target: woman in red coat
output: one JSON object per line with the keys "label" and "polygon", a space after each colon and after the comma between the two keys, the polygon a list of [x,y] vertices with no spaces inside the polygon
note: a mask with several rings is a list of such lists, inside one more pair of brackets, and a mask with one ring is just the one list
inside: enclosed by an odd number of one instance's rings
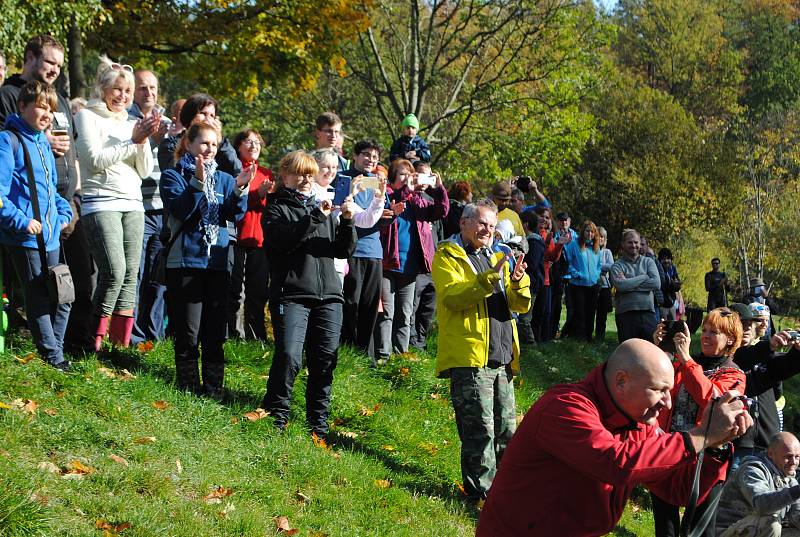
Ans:
{"label": "woman in red coat", "polygon": [[[253,129],[245,129],[235,136],[232,143],[242,164],[243,169],[247,169],[252,163],[256,163],[256,176],[250,183],[247,211],[237,225],[237,233],[238,239],[233,248],[233,264],[229,300],[228,321],[228,337],[266,340],[265,321],[265,308],[268,294],[269,272],[266,255],[263,246],[263,230],[261,222],[267,201],[267,193],[273,188],[272,171],[257,164],[264,142],[260,134]],[[243,315],[239,315],[243,304]]]}
{"label": "woman in red coat", "polygon": [[[688,431],[698,424],[705,408],[712,399],[729,390],[736,390],[740,393],[745,393],[746,374],[733,362],[733,355],[741,344],[743,331],[739,315],[726,307],[710,311],[702,322],[701,353],[693,357],[689,355],[690,337],[688,330],[675,336],[675,349],[673,364],[675,368],[675,381],[671,393],[672,407],[659,415],[659,425],[666,432]],[[669,536],[677,537],[679,529],[679,508],[652,494],[656,537]],[[719,482],[709,493],[705,500],[696,507],[691,526],[696,524],[716,496],[720,494],[727,471],[726,465],[720,469]],[[662,322],[654,335],[654,342],[659,345],[665,334],[665,326]],[[703,535],[713,537],[715,529],[714,514]]]}

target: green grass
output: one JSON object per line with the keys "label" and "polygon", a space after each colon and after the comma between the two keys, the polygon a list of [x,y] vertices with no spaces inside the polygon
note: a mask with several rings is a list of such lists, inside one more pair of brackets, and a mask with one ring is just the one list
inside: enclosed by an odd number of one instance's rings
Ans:
{"label": "green grass", "polygon": [[[74,372],[65,376],[37,359],[24,364],[17,360],[31,350],[30,343],[11,340],[12,350],[0,356],[0,402],[13,408],[0,408],[0,536],[103,535],[102,523],[126,536],[279,536],[273,517],[286,516],[299,535],[360,536],[461,536],[474,534],[476,514],[463,503],[460,491],[459,446],[447,382],[433,377],[435,352],[392,358],[386,366],[371,370],[366,357],[342,348],[335,379],[331,412],[333,448],[316,447],[304,427],[304,371],[296,383],[292,420],[285,435],[279,435],[268,418],[250,423],[242,415],[260,406],[272,353],[271,347],[253,343],[226,343],[226,387],[230,394],[223,404],[175,390],[172,347],[168,342],[145,354],[132,351],[112,356],[89,356],[75,363]],[[525,349],[516,386],[518,414],[523,415],[544,390],[556,383],[579,380],[615,348],[616,338],[611,317],[607,341],[601,345],[564,341]],[[653,535],[647,494],[635,495],[614,535]],[[76,460],[93,471],[80,477],[65,473]],[[217,486],[233,492],[213,503],[204,500]],[[130,381],[107,376],[128,368],[136,377]],[[39,404],[32,414],[18,407],[29,399]],[[168,406],[161,411],[152,404],[164,400]],[[797,406],[791,397],[789,413]]]}

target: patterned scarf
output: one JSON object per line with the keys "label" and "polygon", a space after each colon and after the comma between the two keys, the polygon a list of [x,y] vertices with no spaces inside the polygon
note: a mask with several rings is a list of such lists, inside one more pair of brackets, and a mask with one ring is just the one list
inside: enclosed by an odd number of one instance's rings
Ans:
{"label": "patterned scarf", "polygon": [[[216,181],[215,174],[217,167],[217,162],[213,159],[204,163],[205,178],[203,191],[204,195],[203,200],[200,205],[201,213],[201,230],[203,233],[203,239],[207,249],[207,255],[210,255],[212,245],[216,244],[219,234],[219,205],[215,190]],[[189,153],[185,153],[180,160],[179,165],[182,169],[195,173],[196,171],[196,158]]]}

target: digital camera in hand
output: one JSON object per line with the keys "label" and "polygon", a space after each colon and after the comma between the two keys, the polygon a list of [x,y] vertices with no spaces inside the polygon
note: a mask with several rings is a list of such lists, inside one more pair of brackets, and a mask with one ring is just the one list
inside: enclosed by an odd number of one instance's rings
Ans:
{"label": "digital camera in hand", "polygon": [[670,320],[664,322],[666,333],[659,346],[662,350],[673,354],[676,350],[674,340],[675,335],[679,333],[683,333],[686,327],[685,321],[681,320]]}

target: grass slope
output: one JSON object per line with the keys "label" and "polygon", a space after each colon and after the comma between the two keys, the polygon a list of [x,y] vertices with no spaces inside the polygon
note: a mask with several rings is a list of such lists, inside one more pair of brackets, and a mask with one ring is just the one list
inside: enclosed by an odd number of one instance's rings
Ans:
{"label": "grass slope", "polygon": [[[314,443],[303,426],[305,371],[298,377],[293,406],[295,413],[286,434],[278,435],[269,418],[251,422],[242,416],[260,406],[273,349],[257,343],[226,343],[228,399],[222,404],[177,391],[173,386],[174,370],[171,345],[166,342],[145,353],[131,352],[88,357],[76,363],[74,372],[65,376],[35,359],[22,364],[30,348],[27,342],[13,342],[18,346],[0,357],[0,536],[61,535],[187,536],[260,536],[293,534],[278,530],[275,518],[282,516],[303,536],[462,536],[474,534],[475,514],[461,502],[458,440],[447,382],[433,377],[435,351],[395,357],[385,366],[372,370],[364,356],[342,348],[334,384],[332,408],[332,449]],[[522,415],[543,391],[555,383],[579,380],[615,347],[615,333],[610,332],[603,345],[564,341],[525,349],[516,386],[518,414]],[[648,495],[638,494],[630,503],[614,535],[653,535]],[[131,370],[135,378],[126,378],[123,369]]]}

